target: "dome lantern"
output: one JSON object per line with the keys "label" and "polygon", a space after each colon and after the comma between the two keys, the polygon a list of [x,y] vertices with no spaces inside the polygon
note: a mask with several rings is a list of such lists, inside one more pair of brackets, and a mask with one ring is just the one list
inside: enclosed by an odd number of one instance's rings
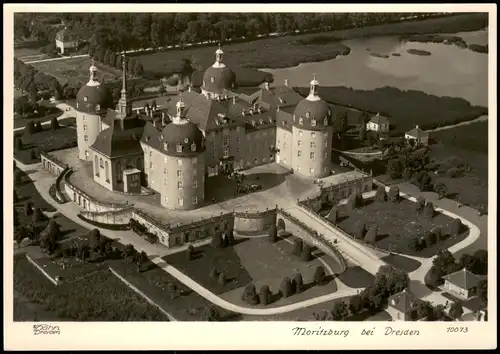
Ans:
{"label": "dome lantern", "polygon": [[307,98],[306,99],[310,101],[315,101],[320,100],[319,94],[318,93],[319,83],[317,79],[316,80],[316,76],[314,73],[313,79],[310,83],[310,92]]}

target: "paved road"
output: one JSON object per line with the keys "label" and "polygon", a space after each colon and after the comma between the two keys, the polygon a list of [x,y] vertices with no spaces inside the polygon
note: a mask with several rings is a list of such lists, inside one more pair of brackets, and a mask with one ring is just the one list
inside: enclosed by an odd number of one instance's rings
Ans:
{"label": "paved road", "polygon": [[[56,119],[60,121],[67,118],[74,117],[76,116],[76,112],[73,107],[63,102],[59,102],[55,104],[55,106],[63,111],[63,114]],[[46,121],[41,123],[42,126],[49,125],[51,124],[51,121]],[[18,127],[13,129],[14,131],[18,131],[22,130],[26,127],[24,126],[20,127]],[[68,126],[68,127],[73,128],[75,127]],[[69,109],[69,111],[66,110]]]}

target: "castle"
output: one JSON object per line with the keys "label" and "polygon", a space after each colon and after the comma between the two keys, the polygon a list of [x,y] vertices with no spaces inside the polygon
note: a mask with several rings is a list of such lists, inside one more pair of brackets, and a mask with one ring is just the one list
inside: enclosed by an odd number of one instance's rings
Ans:
{"label": "castle", "polygon": [[127,98],[126,62],[124,57],[121,96],[115,110],[104,107],[108,93],[96,78],[97,69],[93,63],[90,68],[90,81],[79,90],[76,100],[76,114],[79,158],[93,164],[93,181],[109,190],[127,193],[140,193],[142,187],[146,186],[160,194],[162,207],[174,210],[190,210],[203,206],[206,180],[211,177],[274,162],[304,176],[316,179],[330,175],[331,148],[333,117],[328,104],[318,95],[319,84],[315,77],[310,83],[310,94],[304,99],[286,84],[282,86],[270,87],[266,82],[265,87],[249,95],[235,92],[236,75],[223,61],[223,52],[220,47],[216,52],[216,62],[205,71],[200,93],[190,89],[169,100],[160,108],[155,105],[140,112],[133,111],[131,100]]}

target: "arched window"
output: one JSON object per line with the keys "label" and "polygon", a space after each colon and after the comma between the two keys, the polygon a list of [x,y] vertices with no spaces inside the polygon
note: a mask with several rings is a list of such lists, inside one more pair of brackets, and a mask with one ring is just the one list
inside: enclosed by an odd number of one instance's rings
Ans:
{"label": "arched window", "polygon": [[119,181],[119,184],[122,180],[122,175],[123,171],[122,170],[122,166],[120,162],[118,162],[116,166],[117,177],[116,179],[118,183]]}
{"label": "arched window", "polygon": [[108,161],[105,161],[105,174],[106,182],[109,182],[110,180],[109,170],[109,166]]}
{"label": "arched window", "polygon": [[193,142],[191,145],[191,151],[194,152],[196,151],[196,144]]}
{"label": "arched window", "polygon": [[99,177],[99,167],[98,158],[96,155],[94,158],[94,165],[95,175]]}
{"label": "arched window", "polygon": [[176,147],[176,151],[178,152],[182,152],[182,145],[181,143],[177,143]]}
{"label": "arched window", "polygon": [[104,167],[103,163],[103,159],[101,157],[100,160],[100,168],[103,168]]}
{"label": "arched window", "polygon": [[327,126],[328,124],[328,119],[326,116],[324,119],[324,125]]}

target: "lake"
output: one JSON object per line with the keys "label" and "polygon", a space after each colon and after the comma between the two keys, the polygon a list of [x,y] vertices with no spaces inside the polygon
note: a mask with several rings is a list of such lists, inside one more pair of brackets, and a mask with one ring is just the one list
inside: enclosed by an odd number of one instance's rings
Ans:
{"label": "lake", "polygon": [[[276,83],[283,83],[286,78],[291,86],[307,86],[313,75],[316,74],[321,86],[344,86],[356,89],[372,90],[379,87],[390,86],[405,90],[417,90],[438,96],[447,96],[464,98],[472,104],[488,107],[488,55],[474,52],[468,49],[462,49],[454,45],[449,45],[434,43],[421,43],[400,41],[399,36],[387,36],[381,37],[352,39],[342,42],[351,48],[351,53],[347,56],[340,56],[336,59],[321,62],[301,64],[295,67],[278,69],[261,69],[273,74]],[[460,36],[470,44],[487,44],[488,40],[487,30],[450,34]],[[428,51],[432,54],[428,56],[415,55],[407,53],[408,48]],[[380,54],[387,54],[390,58],[380,58],[371,56],[369,51]],[[402,56],[392,56],[391,53],[400,53]]]}

